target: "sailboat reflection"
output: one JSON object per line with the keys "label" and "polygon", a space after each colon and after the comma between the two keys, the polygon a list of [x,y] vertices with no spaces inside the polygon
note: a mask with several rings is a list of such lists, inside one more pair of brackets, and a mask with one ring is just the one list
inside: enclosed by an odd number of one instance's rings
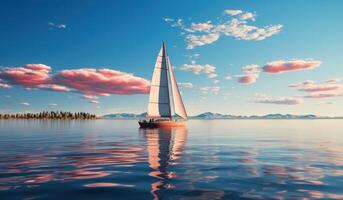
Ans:
{"label": "sailboat reflection", "polygon": [[155,199],[159,199],[158,192],[161,190],[175,187],[168,183],[169,181],[177,176],[175,172],[171,171],[170,166],[177,164],[176,160],[180,159],[184,149],[187,137],[187,129],[184,127],[180,127],[176,128],[166,128],[144,129],[139,129],[144,135],[146,139],[147,143],[148,157],[149,166],[153,171],[149,173],[149,176],[159,179],[151,184],[151,193]]}

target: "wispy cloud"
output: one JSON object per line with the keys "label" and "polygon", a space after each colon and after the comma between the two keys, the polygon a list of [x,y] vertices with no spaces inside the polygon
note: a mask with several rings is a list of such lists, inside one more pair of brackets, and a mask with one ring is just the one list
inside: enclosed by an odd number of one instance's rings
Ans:
{"label": "wispy cloud", "polygon": [[256,15],[250,12],[245,12],[240,15],[240,19],[244,21],[245,20],[249,20],[256,21],[255,17]]}
{"label": "wispy cloud", "polygon": [[278,74],[291,71],[308,70],[313,69],[320,66],[322,62],[318,60],[303,60],[299,59],[297,60],[292,60],[288,61],[280,60],[267,63],[263,68],[263,71],[268,73],[277,74]]}
{"label": "wispy cloud", "polygon": [[301,82],[290,84],[289,87],[294,88],[301,87],[314,84],[314,81],[310,80],[306,80]]}
{"label": "wispy cloud", "polygon": [[196,47],[211,44],[216,41],[222,36],[230,36],[240,40],[248,40],[260,41],[279,33],[283,26],[280,24],[273,25],[261,27],[257,27],[249,24],[248,23],[256,20],[256,14],[240,10],[224,10],[225,18],[220,19],[220,22],[216,23],[209,21],[197,23],[191,22],[188,28],[184,23],[182,19],[175,20],[171,18],[163,18],[166,22],[171,24],[172,27],[179,27],[184,35],[187,43],[187,49],[192,49]]}
{"label": "wispy cloud", "polygon": [[286,97],[268,97],[264,96],[262,97],[258,97],[255,101],[255,103],[271,104],[286,105],[293,105],[302,104],[303,102],[304,101],[300,98]]}
{"label": "wispy cloud", "polygon": [[324,82],[328,83],[335,84],[340,82],[342,80],[339,78],[334,78],[327,80]]}
{"label": "wispy cloud", "polygon": [[163,18],[164,21],[171,24],[172,27],[183,27],[183,20],[181,19],[165,18]]}
{"label": "wispy cloud", "polygon": [[99,97],[100,96],[94,95],[84,94],[80,97],[87,100],[88,100],[89,103],[96,104],[98,107],[98,105],[100,102],[98,101]]}
{"label": "wispy cloud", "polygon": [[175,20],[171,18],[163,18],[164,21],[169,22],[173,22]]}
{"label": "wispy cloud", "polygon": [[54,103],[50,103],[49,106],[53,106],[54,107],[58,106],[58,104]]}
{"label": "wispy cloud", "polygon": [[98,96],[94,95],[89,95],[85,94],[81,96],[83,97],[82,98],[89,100],[95,100],[99,98]]}
{"label": "wispy cloud", "polygon": [[209,33],[211,34],[203,35],[195,35],[191,34],[186,36],[187,43],[187,49],[192,49],[197,46],[202,46],[208,44],[210,44],[218,40],[220,36],[219,34],[215,33]]}
{"label": "wispy cloud", "polygon": [[71,89],[67,87],[62,85],[52,84],[43,84],[38,86],[39,89],[48,90],[56,91],[65,92],[70,92],[71,90]]}
{"label": "wispy cloud", "polygon": [[302,97],[307,98],[319,98],[317,99],[325,98],[340,97],[342,97],[343,95],[343,91],[336,90],[336,91],[325,92],[311,93],[307,95],[302,96]]}
{"label": "wispy cloud", "polygon": [[66,25],[64,24],[56,24],[52,22],[49,22],[48,24],[50,29],[56,28],[59,29],[65,29],[66,27]]}
{"label": "wispy cloud", "polygon": [[189,29],[186,30],[189,32],[210,32],[214,26],[211,22],[212,21],[207,21],[209,22],[199,23],[191,23],[191,25]]}
{"label": "wispy cloud", "polygon": [[215,78],[219,75],[215,73],[211,73],[206,76],[209,78]]}
{"label": "wispy cloud", "polygon": [[211,87],[201,87],[199,88],[202,93],[205,94],[212,93],[217,95],[219,93],[220,89],[220,87],[218,86],[213,86]]}
{"label": "wispy cloud", "polygon": [[30,106],[31,104],[27,102],[21,102],[18,104],[25,106]]}
{"label": "wispy cloud", "polygon": [[185,57],[186,57],[190,60],[194,62],[195,62],[195,60],[199,58],[200,54],[196,53],[196,54],[189,55],[185,55]]}
{"label": "wispy cloud", "polygon": [[195,74],[207,74],[208,78],[213,78],[217,77],[217,74],[215,73],[216,67],[212,65],[208,64],[203,64],[205,65],[196,64],[194,61],[190,64],[186,64],[182,65],[179,69],[183,71],[189,71],[194,73]]}
{"label": "wispy cloud", "polygon": [[233,16],[242,14],[244,12],[241,10],[224,10],[224,14],[232,15]]}
{"label": "wispy cloud", "polygon": [[99,101],[97,100],[91,100],[90,103],[97,104],[99,104]]}
{"label": "wispy cloud", "polygon": [[178,85],[179,87],[188,88],[193,88],[193,84],[189,82],[179,82]]}
{"label": "wispy cloud", "polygon": [[343,89],[342,85],[334,84],[323,84],[319,85],[313,84],[311,85],[309,85],[303,88],[299,89],[300,91],[311,92],[318,92],[329,91]]}
{"label": "wispy cloud", "polygon": [[1,83],[0,81],[0,88],[11,88],[11,86],[5,83]]}
{"label": "wispy cloud", "polygon": [[232,76],[231,75],[227,75],[223,78],[226,80],[231,80],[232,78]]}

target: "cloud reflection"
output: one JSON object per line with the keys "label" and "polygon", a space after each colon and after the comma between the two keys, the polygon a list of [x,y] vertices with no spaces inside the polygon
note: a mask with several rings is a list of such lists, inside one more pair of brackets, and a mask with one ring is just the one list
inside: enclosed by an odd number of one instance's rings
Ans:
{"label": "cloud reflection", "polygon": [[119,184],[117,183],[92,183],[90,184],[85,184],[85,187],[134,187],[134,185]]}
{"label": "cloud reflection", "polygon": [[[67,182],[88,179],[95,179],[109,176],[118,171],[105,169],[105,166],[118,166],[122,165],[127,167],[131,164],[146,161],[144,154],[144,148],[137,145],[129,144],[121,142],[101,142],[95,137],[86,137],[84,141],[76,145],[58,146],[53,146],[46,148],[39,147],[29,154],[18,154],[9,156],[5,159],[0,160],[0,165],[1,173],[11,177],[0,178],[0,190],[3,191],[17,189],[23,187],[35,187],[52,181]],[[120,186],[131,187],[131,185],[112,183],[108,185],[101,183],[91,183],[84,186],[86,187],[115,186]],[[68,153],[65,153],[66,149]],[[62,149],[65,151],[60,151]]]}

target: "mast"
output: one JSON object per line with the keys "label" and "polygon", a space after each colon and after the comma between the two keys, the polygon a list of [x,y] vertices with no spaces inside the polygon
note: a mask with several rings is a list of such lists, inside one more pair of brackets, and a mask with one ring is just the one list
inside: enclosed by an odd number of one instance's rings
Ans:
{"label": "mast", "polygon": [[164,51],[164,59],[167,72],[167,78],[168,88],[168,92],[169,106],[170,117],[168,118],[172,119],[171,103],[170,100],[173,98],[170,98],[170,92],[169,90],[171,81],[170,83],[170,73],[169,73],[170,71],[169,70],[170,66],[168,60],[169,62],[168,56],[166,50],[166,46],[164,41],[163,40],[162,47]]}

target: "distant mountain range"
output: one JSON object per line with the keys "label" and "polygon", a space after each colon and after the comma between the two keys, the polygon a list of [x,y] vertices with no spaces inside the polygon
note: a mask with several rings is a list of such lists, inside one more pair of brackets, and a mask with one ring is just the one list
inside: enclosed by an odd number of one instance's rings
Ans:
{"label": "distant mountain range", "polygon": [[146,112],[144,113],[139,114],[127,113],[121,113],[109,114],[102,116],[103,118],[110,119],[130,119],[130,118],[132,119],[143,118],[145,117],[147,113]]}
{"label": "distant mountain range", "polygon": [[248,116],[236,115],[229,115],[217,113],[207,112],[194,116],[193,116],[190,118],[197,119],[311,119],[318,118],[318,116],[314,115],[300,115],[282,114],[270,114],[261,116],[255,115]]}
{"label": "distant mountain range", "polygon": [[[333,117],[319,116],[310,114],[306,115],[302,115],[282,114],[269,114],[260,116],[256,115],[247,116],[239,115],[220,114],[220,113],[205,112],[195,116],[189,116],[190,119],[318,119],[339,118],[343,118],[343,117]],[[103,118],[108,119],[137,119],[146,117],[147,112],[139,114],[126,113],[122,113],[110,114],[102,116]]]}

